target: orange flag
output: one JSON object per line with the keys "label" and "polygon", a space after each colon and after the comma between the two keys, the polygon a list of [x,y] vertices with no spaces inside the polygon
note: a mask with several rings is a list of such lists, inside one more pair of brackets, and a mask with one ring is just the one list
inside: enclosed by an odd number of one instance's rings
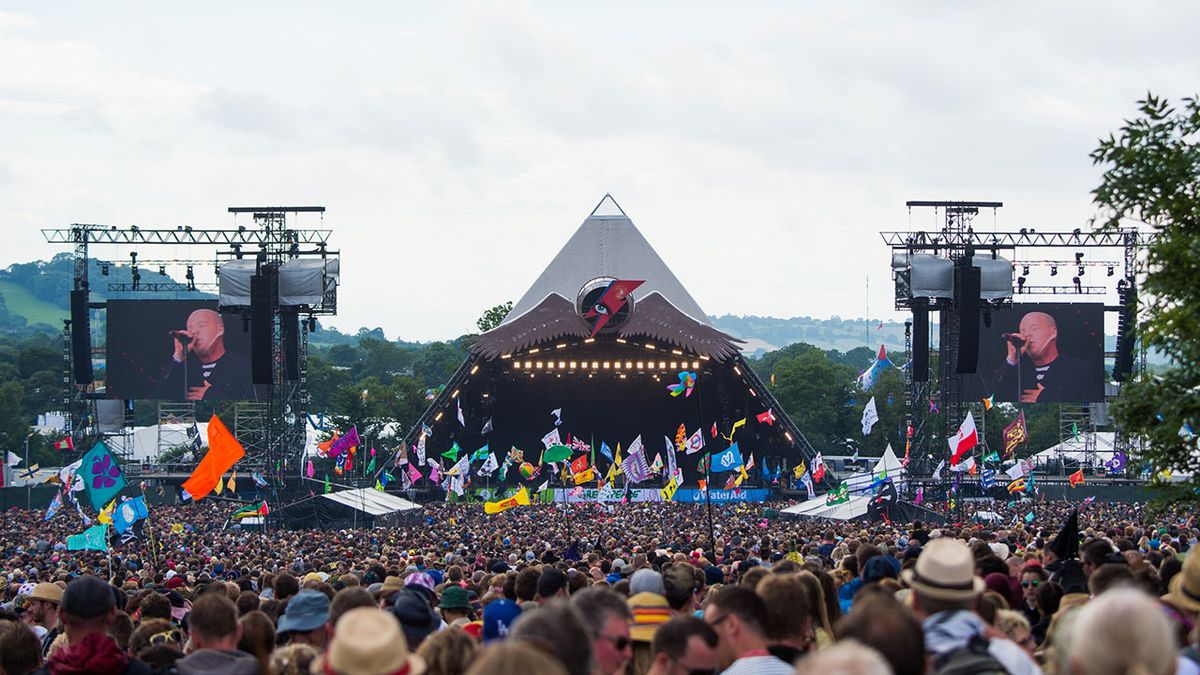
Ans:
{"label": "orange flag", "polygon": [[208,426],[209,449],[189,478],[182,486],[191,496],[193,500],[198,501],[205,497],[215,488],[225,472],[244,456],[245,452],[241,445],[214,413]]}

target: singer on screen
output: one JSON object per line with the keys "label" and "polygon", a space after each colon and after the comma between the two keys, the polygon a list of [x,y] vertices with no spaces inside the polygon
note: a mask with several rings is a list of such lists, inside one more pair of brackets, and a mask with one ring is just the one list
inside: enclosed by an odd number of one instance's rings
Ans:
{"label": "singer on screen", "polygon": [[251,388],[249,363],[243,357],[226,351],[224,336],[225,330],[223,319],[219,312],[209,309],[197,309],[188,316],[185,329],[169,331],[162,339],[173,341],[173,354],[165,369],[165,375],[159,379],[159,395],[164,398],[183,398],[187,400],[220,399],[234,399],[244,397]]}
{"label": "singer on screen", "polygon": [[1057,321],[1049,314],[1044,312],[1029,312],[1021,319],[1018,333],[1004,333],[1002,337],[1007,354],[995,377],[995,389],[997,400],[1031,402],[1085,402],[1090,393],[1099,389],[1097,368],[1081,359],[1059,353]]}

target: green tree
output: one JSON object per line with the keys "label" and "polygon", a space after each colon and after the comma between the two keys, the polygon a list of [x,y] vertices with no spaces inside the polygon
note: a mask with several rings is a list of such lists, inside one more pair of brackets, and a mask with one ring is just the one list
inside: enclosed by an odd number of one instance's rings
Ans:
{"label": "green tree", "polygon": [[508,301],[486,310],[477,321],[476,325],[481,333],[486,332],[498,326],[512,309],[513,305],[513,301]]}
{"label": "green tree", "polygon": [[1189,483],[1163,495],[1169,499],[1199,499],[1192,490],[1200,464],[1195,430],[1200,417],[1200,321],[1200,193],[1200,100],[1185,97],[1178,106],[1149,94],[1139,105],[1139,114],[1102,142],[1091,155],[1094,162],[1105,167],[1099,186],[1093,191],[1094,200],[1104,213],[1106,227],[1114,228],[1129,220],[1151,226],[1157,235],[1148,248],[1140,305],[1141,338],[1145,347],[1159,350],[1172,361],[1171,367],[1156,375],[1144,374],[1125,384],[1114,410],[1118,421],[1126,430],[1147,438],[1145,457],[1157,475],[1163,469],[1190,476]]}

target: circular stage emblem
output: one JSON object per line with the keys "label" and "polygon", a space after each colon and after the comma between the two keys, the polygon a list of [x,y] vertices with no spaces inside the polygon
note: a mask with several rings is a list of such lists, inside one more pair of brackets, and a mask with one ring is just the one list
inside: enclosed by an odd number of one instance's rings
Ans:
{"label": "circular stage emblem", "polygon": [[631,293],[632,289],[643,282],[632,282],[619,280],[613,277],[598,277],[588,282],[581,288],[577,300],[577,312],[592,329],[592,334],[601,333],[614,333],[623,326],[634,309],[635,300]]}

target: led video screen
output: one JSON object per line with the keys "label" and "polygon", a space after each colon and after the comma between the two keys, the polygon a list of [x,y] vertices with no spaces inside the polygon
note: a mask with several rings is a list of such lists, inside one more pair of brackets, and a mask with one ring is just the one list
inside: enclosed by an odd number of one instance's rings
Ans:
{"label": "led video screen", "polygon": [[1104,310],[1102,304],[1028,303],[991,311],[991,327],[981,323],[977,374],[963,376],[964,398],[978,400],[994,395],[995,402],[1056,402],[1083,403],[1104,401]]}
{"label": "led video screen", "polygon": [[106,351],[108,378],[106,394],[108,398],[166,400],[255,400],[266,397],[266,387],[255,387],[251,381],[250,336],[244,329],[240,315],[220,313],[216,301],[175,300],[112,300],[107,303],[107,344]]}

